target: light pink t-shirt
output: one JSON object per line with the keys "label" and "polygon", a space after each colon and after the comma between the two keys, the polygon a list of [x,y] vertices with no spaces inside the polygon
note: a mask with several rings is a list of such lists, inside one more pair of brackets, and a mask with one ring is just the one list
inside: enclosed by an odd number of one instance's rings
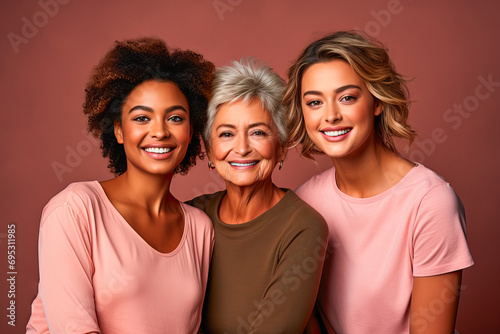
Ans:
{"label": "light pink t-shirt", "polygon": [[329,246],[318,297],[318,305],[330,333],[334,327],[337,334],[365,334],[409,333],[409,316],[413,277],[439,275],[468,267],[473,264],[465,236],[465,218],[462,203],[450,185],[434,172],[421,165],[417,165],[399,182],[387,191],[369,198],[353,198],[341,192],[336,185],[334,168],[313,177],[295,191],[299,196],[323,215],[329,227]]}
{"label": "light pink t-shirt", "polygon": [[108,334],[145,333],[197,333],[200,323],[201,313],[213,244],[213,228],[210,220],[201,210],[181,203],[185,221],[183,235],[177,248],[169,253],[160,253],[153,248],[133,230],[110,202],[98,181],[74,183],[53,198],[43,210],[39,238],[39,260],[40,274],[39,293],[32,305],[32,314],[27,327],[28,333],[55,333],[87,333],[92,332]]}

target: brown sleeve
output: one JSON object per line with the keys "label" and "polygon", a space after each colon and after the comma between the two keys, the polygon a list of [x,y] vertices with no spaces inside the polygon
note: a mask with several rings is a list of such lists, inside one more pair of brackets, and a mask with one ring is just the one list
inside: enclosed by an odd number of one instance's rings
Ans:
{"label": "brown sleeve", "polygon": [[251,324],[250,333],[302,333],[309,319],[315,303],[321,277],[328,236],[328,229],[325,221],[317,212],[307,206],[295,211],[291,218],[289,232],[283,239],[280,249],[280,256],[275,272],[257,309],[254,320]]}

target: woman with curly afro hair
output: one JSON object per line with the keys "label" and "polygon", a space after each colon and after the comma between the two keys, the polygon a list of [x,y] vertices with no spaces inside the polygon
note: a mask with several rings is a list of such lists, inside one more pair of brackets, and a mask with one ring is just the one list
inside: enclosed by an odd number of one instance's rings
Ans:
{"label": "woman with curly afro hair", "polygon": [[200,133],[206,120],[205,114],[214,66],[200,55],[188,50],[170,50],[162,40],[153,37],[117,42],[96,67],[87,86],[84,111],[88,118],[89,131],[100,139],[103,156],[109,158],[109,169],[118,176],[108,181],[79,182],[71,184],[48,203],[42,213],[39,242],[40,283],[38,295],[32,304],[32,314],[27,327],[27,333],[153,333],[198,333],[213,243],[213,229],[210,220],[202,211],[178,201],[169,191],[174,173],[186,173],[198,157],[202,158]]}

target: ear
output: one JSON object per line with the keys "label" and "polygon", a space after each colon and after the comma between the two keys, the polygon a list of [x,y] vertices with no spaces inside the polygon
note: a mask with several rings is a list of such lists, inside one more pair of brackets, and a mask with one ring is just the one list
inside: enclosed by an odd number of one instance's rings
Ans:
{"label": "ear", "polygon": [[114,124],[114,134],[119,144],[123,144],[123,131],[121,126],[121,122],[117,121],[115,121]]}
{"label": "ear", "polygon": [[378,99],[374,99],[374,116],[378,116],[382,113],[383,109],[383,107],[382,103]]}
{"label": "ear", "polygon": [[206,155],[210,161],[213,161],[212,157],[212,153],[210,149],[206,148]]}
{"label": "ear", "polygon": [[191,142],[193,134],[193,128],[191,124],[190,127],[190,138],[189,142]]}

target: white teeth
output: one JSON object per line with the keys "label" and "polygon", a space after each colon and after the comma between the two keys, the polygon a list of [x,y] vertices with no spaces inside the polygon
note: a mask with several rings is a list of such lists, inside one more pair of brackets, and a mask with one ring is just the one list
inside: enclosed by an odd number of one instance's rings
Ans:
{"label": "white teeth", "polygon": [[232,162],[229,164],[233,166],[242,167],[249,166],[257,164],[257,162],[244,163],[240,163]]}
{"label": "white teeth", "polygon": [[347,130],[333,131],[324,131],[323,133],[328,136],[334,136],[334,137],[342,135],[347,133],[350,132],[350,129],[345,129]]}
{"label": "white teeth", "polygon": [[161,148],[157,147],[151,148],[153,147],[149,147],[144,149],[146,152],[153,153],[162,154],[170,152],[173,149],[171,148]]}

